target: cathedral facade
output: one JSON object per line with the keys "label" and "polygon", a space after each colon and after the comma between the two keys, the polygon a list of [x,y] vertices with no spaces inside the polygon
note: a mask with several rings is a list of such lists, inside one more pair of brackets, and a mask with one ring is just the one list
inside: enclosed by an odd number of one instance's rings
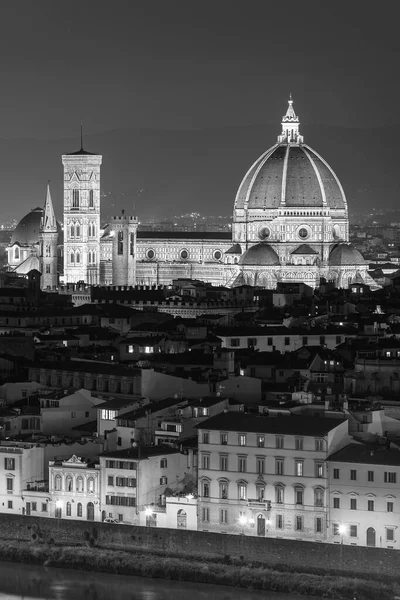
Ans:
{"label": "cathedral facade", "polygon": [[276,143],[259,157],[246,173],[239,187],[234,204],[232,232],[157,232],[141,231],[136,217],[123,214],[113,217],[106,226],[101,227],[100,184],[100,169],[103,156],[83,150],[62,156],[64,171],[64,215],[63,228],[56,222],[48,188],[44,209],[36,209],[24,217],[16,228],[8,250],[9,267],[22,273],[34,267],[41,271],[43,289],[55,289],[60,281],[67,283],[85,282],[90,285],[168,285],[178,278],[198,279],[217,285],[237,286],[245,284],[273,289],[280,282],[304,282],[313,287],[318,286],[321,277],[334,282],[337,287],[348,287],[354,280],[374,285],[363,257],[349,242],[348,208],[344,191],[336,174],[323,158],[305,143],[300,131],[300,123],[290,98]]}

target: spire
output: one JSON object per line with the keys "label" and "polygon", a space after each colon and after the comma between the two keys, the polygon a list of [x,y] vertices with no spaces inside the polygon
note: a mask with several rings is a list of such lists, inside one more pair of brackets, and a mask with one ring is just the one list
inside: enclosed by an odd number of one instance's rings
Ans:
{"label": "spire", "polygon": [[288,107],[286,113],[282,118],[282,133],[278,137],[278,143],[295,144],[297,145],[303,143],[303,136],[300,135],[299,130],[299,119],[295,112],[293,106],[293,102],[292,95],[290,92],[288,103]]}
{"label": "spire", "polygon": [[42,216],[40,228],[41,232],[46,232],[53,233],[57,232],[57,223],[52,202],[50,190],[50,182],[48,180],[46,197]]}

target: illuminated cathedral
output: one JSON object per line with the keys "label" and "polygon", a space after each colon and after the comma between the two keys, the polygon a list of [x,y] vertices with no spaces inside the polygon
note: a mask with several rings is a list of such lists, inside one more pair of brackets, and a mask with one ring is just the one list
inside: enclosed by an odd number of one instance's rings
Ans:
{"label": "illuminated cathedral", "polygon": [[34,209],[19,222],[7,250],[9,268],[23,274],[35,268],[42,273],[42,289],[57,289],[59,284],[84,282],[89,285],[170,285],[174,279],[185,278],[202,280],[217,285],[236,286],[246,284],[274,290],[278,282],[304,282],[313,287],[318,286],[322,277],[344,288],[356,281],[374,285],[363,257],[349,242],[348,208],[344,190],[334,171],[318,153],[305,143],[300,131],[300,123],[290,98],[276,143],[260,156],[249,169],[240,184],[234,204],[232,232],[141,231],[135,216],[122,213],[105,226],[101,226],[100,179],[102,156],[82,149],[62,156],[64,180],[63,227],[57,222],[48,185],[44,207]]}

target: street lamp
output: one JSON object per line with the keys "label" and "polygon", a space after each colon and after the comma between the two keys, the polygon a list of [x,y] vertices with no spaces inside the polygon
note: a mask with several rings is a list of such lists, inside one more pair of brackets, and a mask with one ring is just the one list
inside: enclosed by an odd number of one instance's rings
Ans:
{"label": "street lamp", "polygon": [[343,537],[346,532],[347,532],[347,528],[346,525],[342,524],[340,524],[338,529],[339,533],[341,536],[340,555],[340,565],[341,571],[343,568]]}
{"label": "street lamp", "polygon": [[144,513],[145,511],[146,521],[146,525],[149,529],[151,526],[151,520],[150,522],[151,517],[153,514],[153,509],[150,507],[146,507]]}
{"label": "street lamp", "polygon": [[56,508],[57,523],[57,527],[59,530],[59,526],[61,514],[62,501],[58,499],[55,504]]}
{"label": "street lamp", "polygon": [[340,524],[338,529],[339,533],[341,536],[341,544],[343,544],[343,537],[347,530],[346,525],[342,524]]}
{"label": "street lamp", "polygon": [[241,514],[239,517],[239,523],[241,526],[241,535],[244,535],[244,530],[245,526],[247,523],[247,518],[245,515]]}

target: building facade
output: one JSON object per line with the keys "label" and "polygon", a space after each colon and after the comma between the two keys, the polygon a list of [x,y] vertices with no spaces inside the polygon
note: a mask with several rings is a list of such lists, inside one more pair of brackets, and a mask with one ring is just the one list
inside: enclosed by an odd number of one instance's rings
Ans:
{"label": "building facade", "polygon": [[101,521],[101,514],[99,501],[100,495],[100,472],[98,463],[74,455],[66,460],[57,460],[49,461],[49,493],[51,500],[50,516],[55,518],[80,519],[91,521]]}
{"label": "building facade", "polygon": [[334,453],[328,459],[329,513],[328,542],[335,543],[394,549],[400,549],[400,528],[398,487],[400,479],[400,449],[391,447],[388,440],[381,438],[381,444],[369,444],[351,443]]}
{"label": "building facade", "polygon": [[198,428],[199,432],[198,505],[199,530],[224,533],[316,541],[325,541],[327,534],[327,477],[325,460],[332,448],[340,447],[348,439],[347,422],[336,419],[311,419],[307,417],[269,417],[227,412],[205,421]]}

